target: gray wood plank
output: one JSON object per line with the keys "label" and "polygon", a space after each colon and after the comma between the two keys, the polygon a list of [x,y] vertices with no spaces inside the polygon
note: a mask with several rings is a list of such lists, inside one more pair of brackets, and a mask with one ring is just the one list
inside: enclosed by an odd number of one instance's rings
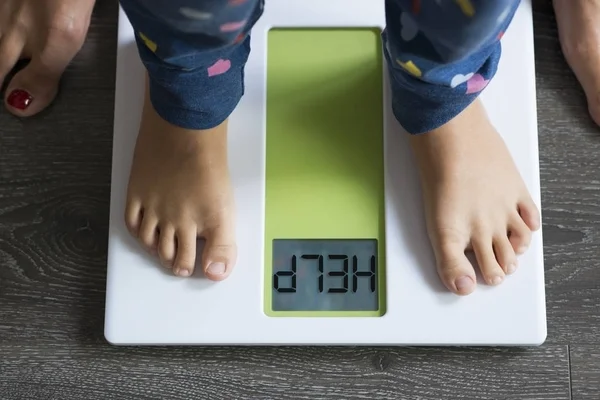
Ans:
{"label": "gray wood plank", "polygon": [[159,399],[163,400],[189,398],[224,400],[237,399],[415,399],[462,399],[469,400],[508,399],[569,400],[568,358],[566,346],[550,346],[530,350],[460,349],[316,348],[126,348],[92,345],[83,346],[74,343],[66,345],[0,346],[0,369],[3,378],[0,382],[0,398],[13,400],[46,399],[66,400]]}
{"label": "gray wood plank", "polygon": [[560,47],[551,2],[546,0],[534,0],[535,9],[536,57],[542,191],[543,224],[549,333],[549,343],[598,343],[600,339],[600,261],[597,256],[600,252],[600,183],[597,176],[600,166],[600,129],[589,119],[584,93],[564,60]]}
{"label": "gray wood plank", "polygon": [[38,340],[45,338],[66,341],[76,337],[89,337],[89,331],[97,341],[102,336],[112,145],[112,130],[114,95],[117,2],[111,0],[98,2],[86,44],[65,75],[59,97],[50,109],[33,118],[20,120],[11,116],[0,106],[0,343],[11,341],[31,344],[34,348]]}
{"label": "gray wood plank", "polygon": [[572,400],[597,400],[600,396],[600,345],[575,345],[570,347],[570,360],[572,388]]}

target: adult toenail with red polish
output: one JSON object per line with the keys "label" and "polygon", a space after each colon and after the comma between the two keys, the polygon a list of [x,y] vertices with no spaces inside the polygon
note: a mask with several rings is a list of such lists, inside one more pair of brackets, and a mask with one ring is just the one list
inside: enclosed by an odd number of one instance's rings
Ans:
{"label": "adult toenail with red polish", "polygon": [[7,103],[12,107],[21,110],[27,109],[33,100],[33,96],[26,91],[17,89],[10,93],[7,99]]}

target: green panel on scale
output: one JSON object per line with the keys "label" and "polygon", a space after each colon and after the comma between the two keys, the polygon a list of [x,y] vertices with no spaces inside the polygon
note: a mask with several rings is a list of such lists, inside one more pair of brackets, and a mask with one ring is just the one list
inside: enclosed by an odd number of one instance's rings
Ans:
{"label": "green panel on scale", "polygon": [[[273,29],[268,33],[267,94],[265,236],[265,295],[264,311],[268,316],[297,317],[330,316],[350,317],[355,316],[376,317],[385,314],[385,210],[383,132],[383,60],[380,33],[380,29]],[[375,310],[325,310],[277,311],[273,309],[273,240],[297,239],[376,240],[377,256],[377,294]]]}

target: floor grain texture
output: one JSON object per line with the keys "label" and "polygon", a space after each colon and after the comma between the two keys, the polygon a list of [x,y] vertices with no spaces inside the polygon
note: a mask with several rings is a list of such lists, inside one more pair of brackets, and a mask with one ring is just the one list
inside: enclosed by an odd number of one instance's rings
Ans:
{"label": "floor grain texture", "polygon": [[600,261],[596,255],[600,253],[600,130],[588,119],[584,95],[561,55],[551,4],[546,0],[534,0],[537,59],[537,72],[549,335],[546,345],[532,349],[339,348],[137,348],[108,346],[103,337],[103,320],[110,184],[117,8],[115,0],[99,0],[87,43],[65,76],[62,91],[54,106],[36,118],[20,121],[0,110],[0,400],[191,399],[452,399],[579,400],[598,399],[600,388]]}
{"label": "floor grain texture", "polygon": [[572,400],[597,400],[600,395],[600,345],[575,345],[570,347],[570,359],[572,378]]}

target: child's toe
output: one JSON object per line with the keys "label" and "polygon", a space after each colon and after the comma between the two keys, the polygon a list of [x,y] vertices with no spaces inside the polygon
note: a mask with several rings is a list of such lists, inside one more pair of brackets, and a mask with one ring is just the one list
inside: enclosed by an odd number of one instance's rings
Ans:
{"label": "child's toe", "polygon": [[510,274],[514,273],[517,267],[517,259],[515,253],[509,240],[506,234],[501,234],[494,238],[493,245],[493,250],[496,257],[498,263],[503,270],[505,274]]}
{"label": "child's toe", "polygon": [[157,229],[158,225],[158,218],[153,214],[149,212],[145,211],[143,214],[141,223],[138,235],[138,239],[148,252],[155,255],[157,245],[158,233]]}
{"label": "child's toe", "polygon": [[455,240],[441,239],[435,249],[438,273],[441,279],[448,289],[457,294],[462,295],[467,295],[473,292],[476,286],[476,279],[474,270],[471,264],[465,255],[465,244]]}
{"label": "child's toe", "polygon": [[128,198],[124,216],[126,226],[129,231],[131,235],[137,238],[140,227],[142,217],[141,213],[142,209],[140,201]]}
{"label": "child's toe", "polygon": [[511,217],[509,223],[509,240],[516,254],[523,254],[528,249],[531,239],[532,233],[530,228],[524,221],[520,214],[516,212]]}
{"label": "child's toe", "polygon": [[500,266],[494,252],[492,237],[488,235],[479,235],[473,238],[472,243],[473,249],[481,272],[486,282],[490,285],[498,285],[504,280],[505,274],[503,270]]}
{"label": "child's toe", "polygon": [[176,275],[184,277],[192,275],[194,271],[197,247],[197,231],[195,227],[188,227],[186,228],[181,228],[176,234],[176,253],[173,265],[173,270]]}
{"label": "child's toe", "polygon": [[522,219],[531,231],[537,231],[540,227],[541,223],[540,218],[540,214],[537,207],[531,198],[529,198],[518,204],[519,213]]}
{"label": "child's toe", "polygon": [[166,268],[172,268],[175,256],[175,228],[171,225],[160,226],[160,231],[158,247],[158,255],[162,265]]}
{"label": "child's toe", "polygon": [[224,224],[216,228],[212,229],[206,233],[206,244],[203,255],[203,266],[205,274],[209,279],[219,281],[225,279],[230,274],[237,257],[237,250],[233,230]]}

